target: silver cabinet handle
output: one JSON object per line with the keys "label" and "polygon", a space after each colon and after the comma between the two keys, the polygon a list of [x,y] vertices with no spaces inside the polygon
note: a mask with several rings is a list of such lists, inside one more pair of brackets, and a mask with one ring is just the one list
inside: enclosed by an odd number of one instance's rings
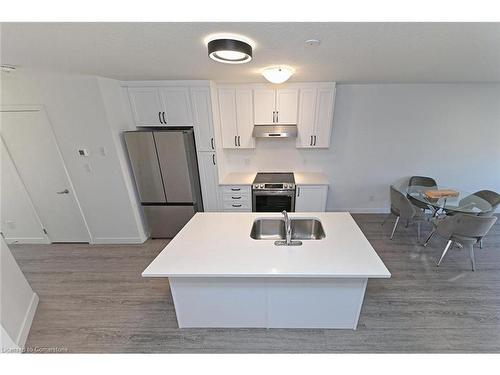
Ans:
{"label": "silver cabinet handle", "polygon": [[300,195],[300,187],[297,187],[297,197],[301,196]]}
{"label": "silver cabinet handle", "polygon": [[239,146],[237,144],[237,136],[236,135],[234,136],[235,146]]}
{"label": "silver cabinet handle", "polygon": [[231,188],[232,191],[239,191],[242,189],[240,188]]}
{"label": "silver cabinet handle", "polygon": [[243,205],[239,204],[232,204],[233,207],[240,207]]}
{"label": "silver cabinet handle", "polygon": [[273,123],[274,123],[278,122],[276,120],[276,111],[273,111]]}
{"label": "silver cabinet handle", "polygon": [[213,165],[216,165],[215,156],[215,154],[212,154],[212,157]]}
{"label": "silver cabinet handle", "polygon": [[69,190],[67,189],[65,189],[65,190],[57,192],[57,194],[69,194]]}
{"label": "silver cabinet handle", "polygon": [[276,123],[280,122],[279,121],[279,111],[276,111]]}
{"label": "silver cabinet handle", "polygon": [[213,136],[211,139],[211,147],[214,151],[215,149]]}
{"label": "silver cabinet handle", "polygon": [[161,112],[158,112],[158,116],[160,124],[163,124],[161,116]]}
{"label": "silver cabinet handle", "polygon": [[164,124],[168,124],[167,123],[165,112],[162,112],[163,120]]}
{"label": "silver cabinet handle", "polygon": [[315,134],[314,137],[314,144],[312,145],[316,146],[316,138],[317,138]]}
{"label": "silver cabinet handle", "polygon": [[313,137],[311,134],[310,139],[310,146],[314,145],[313,144]]}
{"label": "silver cabinet handle", "polygon": [[237,199],[241,199],[243,197],[239,196],[235,197],[236,196],[232,196],[231,198],[237,200]]}
{"label": "silver cabinet handle", "polygon": [[238,137],[238,146],[240,147],[241,146],[240,137],[239,135]]}

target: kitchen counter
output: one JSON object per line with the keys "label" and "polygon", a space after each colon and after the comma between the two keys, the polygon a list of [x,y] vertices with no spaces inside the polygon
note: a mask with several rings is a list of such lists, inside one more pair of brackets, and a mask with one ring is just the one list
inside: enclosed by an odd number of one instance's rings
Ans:
{"label": "kitchen counter", "polygon": [[389,278],[391,274],[354,221],[349,213],[290,213],[291,218],[318,218],[324,227],[325,237],[320,240],[303,240],[302,246],[275,246],[273,240],[254,240],[249,236],[255,218],[268,217],[283,217],[275,213],[244,213],[197,213],[141,274],[145,277],[168,277],[179,327],[239,327],[356,329],[365,293],[368,278]]}
{"label": "kitchen counter", "polygon": [[169,277],[202,276],[209,277],[222,276],[243,277],[247,276],[260,277],[390,277],[390,273],[359,228],[349,213],[333,212],[316,212],[312,213],[289,213],[290,218],[305,217],[317,217],[322,223],[327,236],[322,240],[304,240],[300,247],[275,246],[273,240],[255,240],[250,237],[250,232],[255,219],[261,217],[283,217],[276,213],[197,213],[144,271],[142,275],[146,277]]}
{"label": "kitchen counter", "polygon": [[[329,183],[328,179],[323,173],[317,172],[294,172],[295,183],[298,185],[328,185]],[[230,173],[225,176],[220,184],[221,185],[251,185],[256,175],[256,172],[250,172],[246,173]]]}

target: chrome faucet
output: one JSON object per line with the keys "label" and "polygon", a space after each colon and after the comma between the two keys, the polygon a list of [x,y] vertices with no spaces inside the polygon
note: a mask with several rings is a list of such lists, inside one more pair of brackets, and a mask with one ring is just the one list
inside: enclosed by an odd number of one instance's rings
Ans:
{"label": "chrome faucet", "polygon": [[283,210],[282,213],[284,217],[285,222],[286,240],[286,245],[289,246],[291,245],[291,223],[290,219],[286,210]]}

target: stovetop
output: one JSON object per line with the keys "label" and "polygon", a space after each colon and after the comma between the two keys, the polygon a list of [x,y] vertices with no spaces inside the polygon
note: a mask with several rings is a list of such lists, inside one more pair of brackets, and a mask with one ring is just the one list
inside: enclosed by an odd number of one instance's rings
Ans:
{"label": "stovetop", "polygon": [[257,173],[257,174],[252,184],[273,183],[278,183],[293,184],[295,183],[294,174],[292,173],[286,173],[275,172],[271,173]]}

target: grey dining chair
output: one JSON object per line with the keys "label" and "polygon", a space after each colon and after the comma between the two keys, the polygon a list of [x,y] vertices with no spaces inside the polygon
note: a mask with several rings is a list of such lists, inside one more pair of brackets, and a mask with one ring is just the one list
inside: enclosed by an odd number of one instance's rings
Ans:
{"label": "grey dining chair", "polygon": [[392,184],[390,187],[390,199],[391,205],[390,210],[391,212],[382,223],[382,227],[393,214],[396,218],[396,219],[390,238],[392,240],[400,219],[406,220],[406,228],[412,220],[417,222],[417,237],[420,241],[420,221],[423,216],[423,211],[420,210],[414,207],[407,197],[402,193]]}
{"label": "grey dining chair", "polygon": [[[411,186],[420,186],[429,187],[429,189],[437,189],[437,183],[434,179],[430,177],[420,176],[411,176],[408,182],[408,190],[411,191]],[[421,209],[425,211],[425,210],[432,209],[428,205],[408,195],[407,196],[411,203]]]}
{"label": "grey dining chair", "polygon": [[[491,209],[489,211],[478,213],[477,216],[483,216],[488,217],[492,216],[500,204],[500,194],[493,191],[487,190],[480,190],[460,200],[459,205],[461,207],[465,207],[468,205],[474,205],[475,197],[478,197],[489,203],[491,205]],[[480,248],[482,248],[482,240],[479,241]]]}
{"label": "grey dining chair", "polygon": [[437,264],[438,267],[454,242],[469,250],[470,258],[472,266],[472,270],[475,271],[474,244],[478,243],[486,235],[497,220],[497,216],[479,216],[468,214],[459,213],[451,216],[447,216],[441,219],[433,219],[434,228],[424,244],[426,246],[433,235],[436,233],[448,240],[447,244]]}

